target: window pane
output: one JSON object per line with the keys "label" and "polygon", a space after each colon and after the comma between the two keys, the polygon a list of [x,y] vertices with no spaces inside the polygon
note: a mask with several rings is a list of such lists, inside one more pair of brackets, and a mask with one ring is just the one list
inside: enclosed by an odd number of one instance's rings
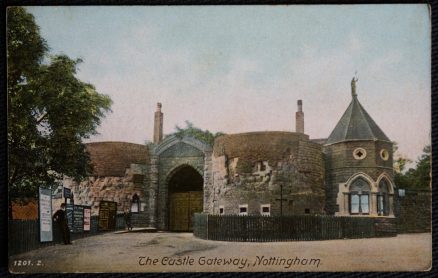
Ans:
{"label": "window pane", "polygon": [[379,215],[383,213],[383,196],[379,195],[377,197],[377,210]]}
{"label": "window pane", "polygon": [[138,204],[137,202],[133,202],[131,205],[131,212],[139,212]]}
{"label": "window pane", "polygon": [[361,195],[361,207],[362,213],[369,213],[369,200],[368,195]]}
{"label": "window pane", "polygon": [[361,178],[357,178],[353,183],[350,188],[350,191],[368,191],[370,190],[370,186],[369,186],[368,182]]}
{"label": "window pane", "polygon": [[355,194],[353,195],[351,195],[351,213],[359,213],[359,196]]}

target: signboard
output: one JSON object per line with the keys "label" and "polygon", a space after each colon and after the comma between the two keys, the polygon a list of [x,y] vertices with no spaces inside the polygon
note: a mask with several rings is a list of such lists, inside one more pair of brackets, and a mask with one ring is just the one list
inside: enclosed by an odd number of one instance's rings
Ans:
{"label": "signboard", "polygon": [[66,204],[66,208],[67,222],[68,226],[70,231],[73,231],[73,214],[74,206],[71,202],[70,204]]}
{"label": "signboard", "polygon": [[99,230],[101,231],[110,230],[114,230],[115,228],[116,220],[117,204],[116,202],[108,201],[102,201],[100,202],[99,211]]}
{"label": "signboard", "polygon": [[399,196],[400,197],[404,197],[405,195],[405,189],[400,189],[398,190]]}
{"label": "signboard", "polygon": [[62,184],[61,186],[60,184],[54,191],[52,194],[52,199],[56,199],[60,198],[58,199],[62,198],[63,188]]}
{"label": "signboard", "polygon": [[74,206],[73,215],[73,232],[78,233],[79,233],[83,232],[84,222],[84,207],[82,206],[76,205]]}
{"label": "signboard", "polygon": [[39,217],[40,239],[41,242],[48,242],[53,241],[52,218],[52,200],[51,196],[52,194],[51,189],[43,188],[39,188]]}
{"label": "signboard", "polygon": [[70,198],[72,197],[71,190],[71,189],[64,187],[64,198]]}
{"label": "signboard", "polygon": [[83,230],[86,231],[90,231],[91,227],[91,207],[84,207],[84,213],[83,220],[84,218],[83,225]]}

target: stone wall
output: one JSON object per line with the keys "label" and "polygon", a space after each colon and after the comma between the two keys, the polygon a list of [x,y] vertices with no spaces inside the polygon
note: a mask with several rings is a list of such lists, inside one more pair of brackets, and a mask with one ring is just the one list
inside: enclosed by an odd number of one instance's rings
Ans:
{"label": "stone wall", "polygon": [[[77,205],[82,205],[91,206],[92,210],[92,215],[97,215],[99,211],[99,207],[100,201],[112,201],[117,202],[117,209],[118,213],[123,213],[123,211],[131,208],[131,201],[134,194],[138,194],[140,201],[141,211],[148,211],[148,200],[147,191],[145,191],[144,181],[144,177],[147,176],[147,165],[132,164],[125,172],[123,177],[112,176],[102,177],[90,177],[78,183],[70,178],[65,178],[63,182],[64,186],[71,189],[74,196],[74,203]],[[58,208],[60,204],[54,204],[54,208]],[[65,200],[61,199],[57,202],[62,202]]]}
{"label": "stone wall", "polygon": [[168,219],[169,215],[168,208],[169,202],[168,197],[168,183],[173,174],[180,168],[188,165],[194,168],[202,176],[204,176],[204,162],[205,160],[203,151],[202,151],[195,147],[181,141],[169,147],[158,155],[158,184],[159,184],[157,196],[158,200],[157,215],[157,227],[164,230],[168,230]]}
{"label": "stone wall", "polygon": [[87,143],[86,148],[89,154],[93,168],[93,176],[98,177],[123,177],[127,168],[129,168],[131,164],[149,164],[149,151],[147,146],[138,144],[122,142],[98,142],[94,143]]}
{"label": "stone wall", "polygon": [[432,217],[431,219],[432,205],[432,192],[425,190],[406,190],[404,197],[398,197],[397,219],[398,227],[399,232],[431,232],[431,225]]}
{"label": "stone wall", "polygon": [[[393,170],[392,145],[390,142],[358,140],[356,141],[348,141],[324,146],[326,177],[326,209],[328,214],[343,213],[339,205],[342,191],[348,191],[348,189],[343,187],[350,178],[356,174],[362,173],[369,177],[374,185],[382,174],[386,175],[392,182],[393,178]],[[366,152],[366,158],[359,160],[354,158],[353,151],[358,148],[363,148]],[[380,153],[383,148],[387,150],[389,157],[386,161],[381,158]]]}
{"label": "stone wall", "polygon": [[212,159],[213,181],[212,187],[206,195],[206,204],[205,211],[209,213],[219,213],[219,209],[223,208],[225,214],[239,214],[239,205],[248,205],[248,214],[260,214],[261,205],[270,205],[270,215],[280,215],[281,205],[283,214],[324,214],[324,164],[322,154],[321,145],[309,141],[307,135],[298,133],[286,132],[253,132],[247,133],[221,136],[215,140]]}

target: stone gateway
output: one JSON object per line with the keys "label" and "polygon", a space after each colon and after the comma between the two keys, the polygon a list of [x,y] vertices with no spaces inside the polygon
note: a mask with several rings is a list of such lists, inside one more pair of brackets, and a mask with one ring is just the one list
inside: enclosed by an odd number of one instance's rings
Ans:
{"label": "stone gateway", "polygon": [[160,230],[181,231],[191,231],[193,213],[200,212],[222,215],[278,215],[323,214],[345,216],[359,216],[394,218],[394,196],[392,143],[360,103],[356,91],[356,82],[352,82],[352,101],[328,138],[311,140],[304,132],[304,121],[303,102],[299,100],[296,115],[296,132],[270,131],[223,135],[215,139],[212,146],[193,138],[172,136],[163,137],[163,120],[162,104],[158,103],[154,119],[153,144],[143,145],[121,142],[100,142],[86,144],[94,168],[93,175],[78,183],[66,177],[63,182],[64,187],[71,188],[74,196],[74,204],[91,206],[93,215],[99,214],[99,202],[107,201],[117,202],[117,212],[122,213],[128,209],[132,211],[132,223],[134,227],[152,227]]}

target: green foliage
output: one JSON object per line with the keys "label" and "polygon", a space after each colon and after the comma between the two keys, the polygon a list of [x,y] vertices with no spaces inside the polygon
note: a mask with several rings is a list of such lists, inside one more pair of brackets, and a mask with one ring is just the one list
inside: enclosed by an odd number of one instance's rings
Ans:
{"label": "green foliage", "polygon": [[203,130],[194,126],[190,121],[185,121],[187,127],[183,128],[182,128],[177,125],[175,128],[176,131],[173,133],[168,135],[168,136],[173,135],[177,136],[179,138],[187,137],[191,137],[199,140],[206,143],[211,146],[214,144],[214,139],[219,136],[224,135],[222,132],[212,133],[208,130]]}
{"label": "green foliage", "polygon": [[418,158],[415,168],[411,168],[404,172],[400,171],[395,173],[394,179],[395,183],[399,188],[413,189],[430,189],[431,167],[430,161],[431,159],[431,149],[430,145],[426,145],[423,150],[423,154]]}
{"label": "green foliage", "polygon": [[393,146],[394,162],[394,169],[396,173],[400,173],[400,174],[404,172],[408,164],[412,163],[412,160],[403,155],[398,152],[398,144],[397,142],[393,142]]}
{"label": "green foliage", "polygon": [[8,74],[8,86],[13,87],[18,83],[22,82],[38,73],[39,65],[48,49],[47,42],[39,35],[39,27],[35,24],[33,16],[25,11],[23,7],[9,7],[7,11],[7,52]]}
{"label": "green foliage", "polygon": [[53,185],[65,175],[78,179],[87,175],[90,171],[89,158],[82,140],[96,133],[96,129],[106,112],[110,111],[112,101],[108,96],[100,94],[96,91],[93,85],[85,83],[75,77],[77,67],[81,60],[73,60],[64,55],[52,56],[49,64],[42,64],[43,59],[47,56],[48,48],[44,39],[40,37],[38,26],[34,23],[34,18],[21,7],[10,7],[7,15],[8,55],[8,130],[9,174],[8,185],[10,197],[32,197],[36,195],[38,186],[43,185]]}

